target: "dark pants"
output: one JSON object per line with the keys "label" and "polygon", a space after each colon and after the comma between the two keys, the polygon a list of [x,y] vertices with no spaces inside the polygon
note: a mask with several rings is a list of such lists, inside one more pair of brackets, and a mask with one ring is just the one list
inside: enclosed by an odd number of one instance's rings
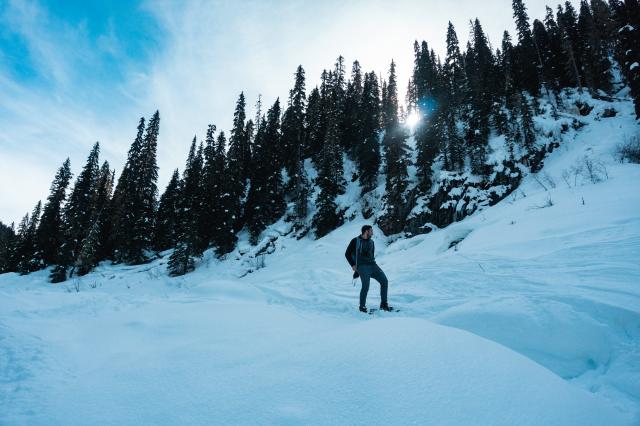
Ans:
{"label": "dark pants", "polygon": [[357,269],[360,276],[362,285],[360,293],[360,306],[366,306],[366,300],[370,282],[370,278],[372,278],[379,282],[381,287],[380,289],[381,303],[387,303],[387,299],[388,281],[386,276],[379,266],[376,264],[371,265],[358,265]]}

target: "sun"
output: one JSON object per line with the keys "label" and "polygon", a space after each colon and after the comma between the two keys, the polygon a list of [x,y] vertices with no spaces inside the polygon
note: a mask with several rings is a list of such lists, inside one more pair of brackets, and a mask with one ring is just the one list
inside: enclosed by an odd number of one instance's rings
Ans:
{"label": "sun", "polygon": [[407,116],[405,120],[405,124],[412,130],[416,127],[420,120],[420,116],[417,111],[413,111]]}

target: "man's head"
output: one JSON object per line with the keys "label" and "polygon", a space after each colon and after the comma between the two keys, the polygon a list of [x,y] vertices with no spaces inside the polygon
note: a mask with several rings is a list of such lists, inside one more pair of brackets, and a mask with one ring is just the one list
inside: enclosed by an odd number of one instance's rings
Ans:
{"label": "man's head", "polygon": [[361,229],[361,237],[364,239],[369,239],[373,235],[373,231],[372,226],[368,225],[364,225]]}

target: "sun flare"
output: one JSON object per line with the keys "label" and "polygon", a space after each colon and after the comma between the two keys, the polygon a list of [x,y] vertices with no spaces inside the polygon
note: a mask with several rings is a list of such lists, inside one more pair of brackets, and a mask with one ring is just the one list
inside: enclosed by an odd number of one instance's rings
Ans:
{"label": "sun flare", "polygon": [[417,111],[412,111],[406,118],[405,122],[408,127],[412,129],[416,127],[420,120],[420,116]]}

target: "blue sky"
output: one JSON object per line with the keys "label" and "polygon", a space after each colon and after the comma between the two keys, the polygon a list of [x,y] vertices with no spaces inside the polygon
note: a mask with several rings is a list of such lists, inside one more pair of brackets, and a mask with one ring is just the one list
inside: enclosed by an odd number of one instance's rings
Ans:
{"label": "blue sky", "polygon": [[[99,79],[103,84],[113,84],[125,79],[123,72],[133,61],[142,64],[148,60],[149,51],[159,47],[161,40],[161,32],[154,17],[138,2],[119,3],[102,1],[94,2],[72,0],[70,1],[54,1],[42,4],[25,2],[8,2],[0,9],[3,19],[8,25],[2,27],[3,64],[15,80],[23,83],[40,85],[44,88],[51,88],[56,79],[66,79],[81,76],[81,69],[69,70],[73,73],[65,76],[56,74],[59,69],[54,69],[52,74],[44,73],[42,57],[61,48],[67,53],[73,52],[76,59],[82,60],[83,64],[96,73],[89,78],[93,80]],[[64,42],[79,43],[73,46],[61,46]],[[50,52],[45,49],[49,47],[55,50]]]}
{"label": "blue sky", "polygon": [[[443,56],[447,21],[452,20],[462,44],[467,40],[469,19],[478,17],[495,47],[499,44],[504,28],[514,33],[511,0],[479,1],[410,0],[242,1],[96,1],[64,0],[48,1],[0,0],[0,187],[0,222],[16,221],[40,199],[44,200],[57,167],[69,156],[75,176],[79,172],[94,141],[101,141],[102,155],[119,174],[139,118],[160,109],[161,121],[158,156],[160,171],[159,187],[162,191],[174,168],[182,168],[192,136],[203,137],[208,123],[216,123],[219,129],[229,130],[237,94],[244,90],[252,116],[253,106],[260,93],[267,108],[278,96],[285,100],[298,63],[307,71],[307,89],[317,85],[322,68],[330,68],[341,53],[349,66],[357,58],[365,69],[385,73],[392,58],[397,63],[401,89],[405,89],[412,65],[412,41],[424,39]],[[526,1],[531,17],[543,18],[545,1]]]}

